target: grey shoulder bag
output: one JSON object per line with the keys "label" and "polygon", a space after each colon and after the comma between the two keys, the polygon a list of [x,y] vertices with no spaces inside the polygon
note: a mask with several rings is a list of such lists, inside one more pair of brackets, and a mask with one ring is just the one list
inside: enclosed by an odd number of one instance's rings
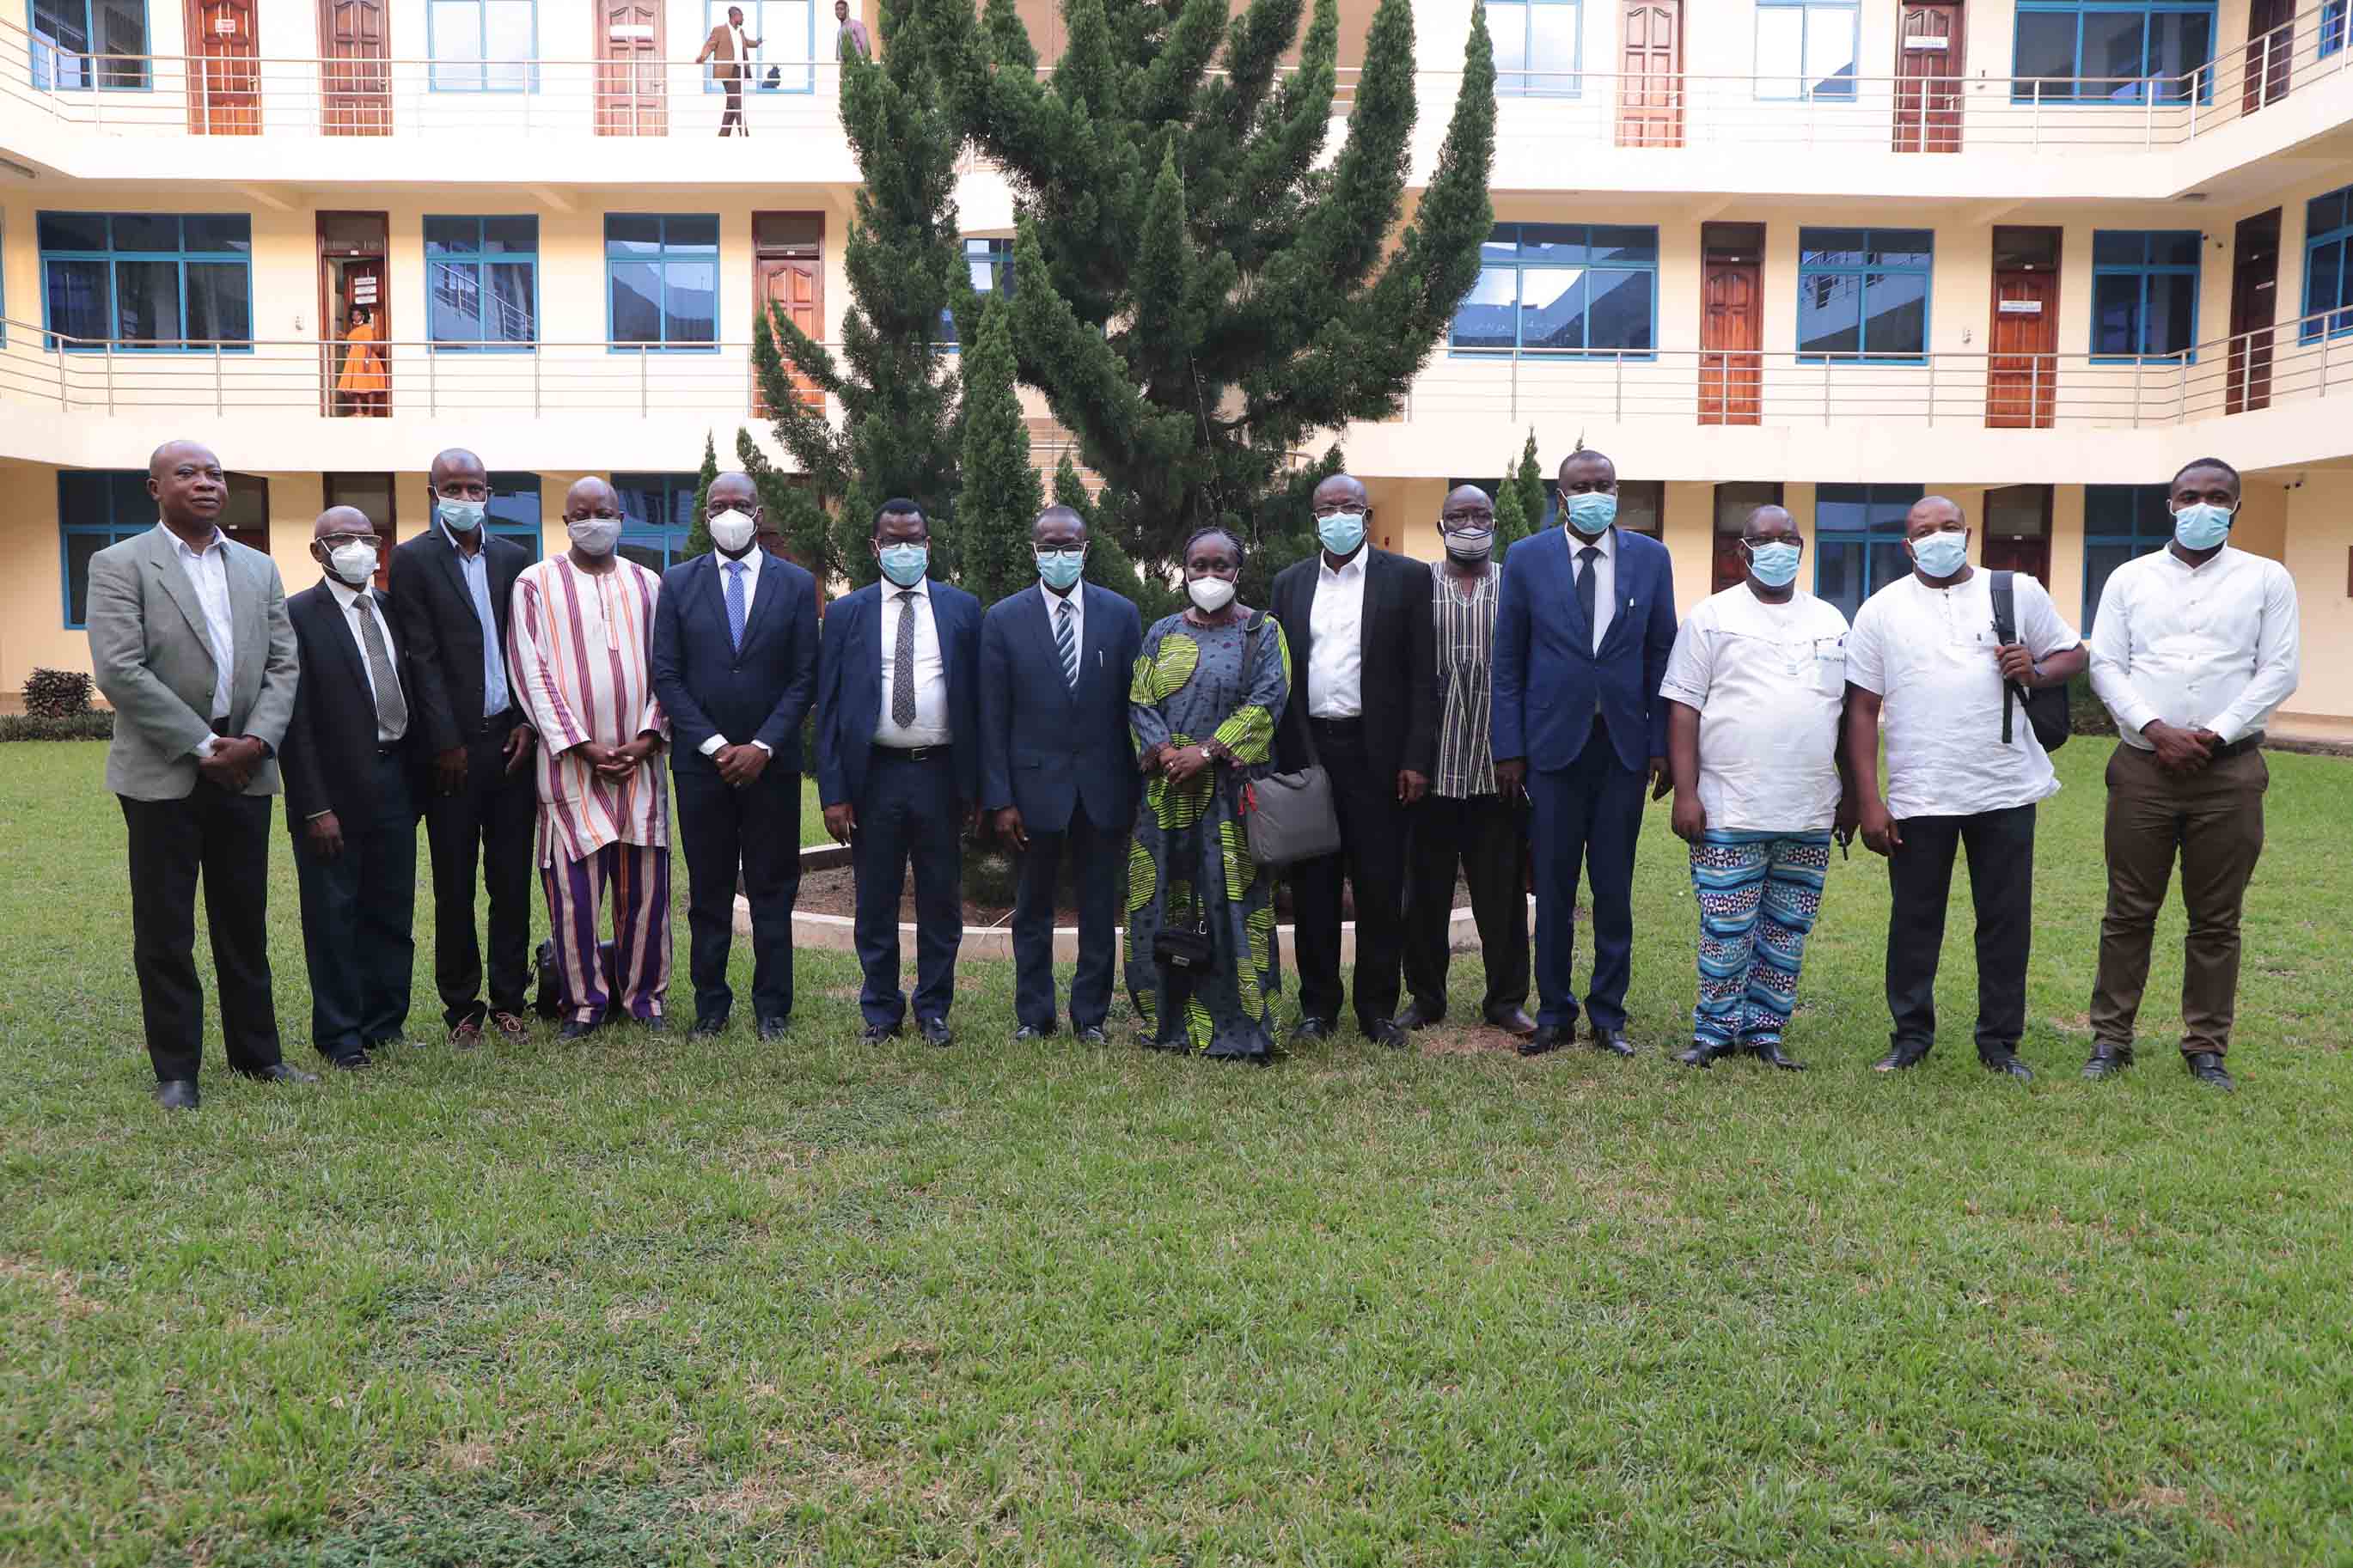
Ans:
{"label": "grey shoulder bag", "polygon": [[[1274,773],[1240,784],[1240,805],[1248,845],[1254,862],[1262,867],[1280,868],[1337,852],[1342,845],[1329,775],[1314,753],[1313,737],[1303,725],[1302,737],[1308,749],[1308,766],[1294,773]],[[1246,633],[1243,674],[1245,689],[1255,669],[1261,638],[1269,616],[1261,610]]]}

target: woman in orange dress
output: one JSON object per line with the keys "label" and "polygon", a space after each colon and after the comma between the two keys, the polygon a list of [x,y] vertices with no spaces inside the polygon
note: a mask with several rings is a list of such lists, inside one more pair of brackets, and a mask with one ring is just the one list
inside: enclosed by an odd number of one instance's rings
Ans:
{"label": "woman in orange dress", "polygon": [[349,413],[379,417],[387,412],[389,378],[371,307],[354,307],[346,331],[346,350],[336,388]]}

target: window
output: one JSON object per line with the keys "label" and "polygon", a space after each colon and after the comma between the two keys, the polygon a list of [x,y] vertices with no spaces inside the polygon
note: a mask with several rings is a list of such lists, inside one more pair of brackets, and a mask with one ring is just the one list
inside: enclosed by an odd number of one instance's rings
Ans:
{"label": "window", "polygon": [[683,558],[700,475],[689,473],[613,473],[610,480],[620,500],[625,520],[617,553],[659,574]]}
{"label": "window", "polygon": [[[231,541],[265,553],[269,552],[269,494],[267,479],[258,476],[232,472],[226,475],[228,495],[216,526]],[[142,491],[145,475],[140,474]]]}
{"label": "window", "polygon": [[155,526],[158,516],[156,505],[146,490],[147,475],[142,470],[62,470],[58,473],[58,513],[60,522],[64,626],[77,630],[86,626],[89,562],[99,552]]}
{"label": "window", "polygon": [[2348,10],[2353,10],[2353,0],[2325,0],[2321,12],[2316,47],[2316,58],[2324,58],[2344,50],[2348,40]]}
{"label": "window", "polygon": [[540,560],[543,550],[542,495],[540,475],[531,472],[491,472],[485,525],[490,533],[513,542],[525,549],[533,562]]}
{"label": "window", "polygon": [[1783,505],[1783,486],[1778,482],[1727,482],[1715,484],[1714,496],[1713,561],[1711,592],[1718,592],[1741,583],[1746,577],[1746,561],[1737,546],[1748,518],[1758,507]]}
{"label": "window", "polygon": [[41,212],[36,216],[43,279],[45,326],[70,350],[87,352],[106,342],[122,350],[171,353],[250,350],[250,221],[245,215],[205,215]]}
{"label": "window", "polygon": [[1854,0],[1757,0],[1756,93],[1759,100],[1852,101],[1856,95],[1858,6]]}
{"label": "window", "polygon": [[2102,103],[2187,102],[2194,89],[2200,102],[2211,100],[2211,75],[2203,69],[2211,62],[2217,7],[2213,0],[2020,0],[2014,37],[2013,95],[2017,100]]}
{"label": "window", "polygon": [[536,91],[536,0],[427,0],[428,53],[432,62],[428,85],[433,91],[483,92],[528,92]]}
{"label": "window", "polygon": [[1498,94],[1576,97],[1580,89],[1582,0],[1493,0],[1487,7]]}
{"label": "window", "polygon": [[[1619,508],[1615,525],[1623,531],[1639,533],[1656,540],[1661,534],[1663,513],[1663,480],[1620,480],[1618,488]],[[1552,522],[1556,506],[1548,510],[1546,522]],[[1556,501],[1556,497],[1548,496],[1548,500]]]}
{"label": "window", "polygon": [[[1000,292],[1009,295],[1013,289],[1013,240],[1009,238],[965,238],[963,245],[972,288],[980,295]],[[952,311],[944,308],[941,313],[939,345],[955,349],[960,342]]]}
{"label": "window", "polygon": [[1450,343],[1457,352],[1651,355],[1655,344],[1659,231],[1650,226],[1509,224],[1497,226],[1483,249],[1479,280],[1456,312]]}
{"label": "window", "polygon": [[427,315],[429,340],[445,352],[531,345],[536,342],[537,219],[533,216],[488,217],[427,217],[423,220],[427,287]]}
{"label": "window", "polygon": [[1921,485],[1823,484],[1817,487],[1814,526],[1810,550],[1816,575],[1815,595],[1837,606],[1851,620],[1870,595],[1904,576],[1912,567],[1903,545],[1906,513],[1925,494]]}
{"label": "window", "polygon": [[150,87],[148,26],[144,0],[29,0],[31,82],[38,90],[143,89]]}
{"label": "window", "polygon": [[608,294],[608,335],[613,345],[704,349],[716,346],[718,218],[714,216],[615,215],[606,218]]}
{"label": "window", "polygon": [[2091,353],[2097,358],[2126,361],[2194,359],[2201,238],[2198,231],[2095,231],[2094,237],[2094,301]]}
{"label": "window", "polygon": [[2353,331],[2353,184],[2309,201],[2307,207],[2307,242],[2302,342],[2316,342],[2325,331],[2330,338]]}
{"label": "window", "polygon": [[1933,234],[1926,229],[1801,228],[1798,339],[1799,355],[1817,360],[1924,360],[1928,339],[1928,303],[1933,261]]}
{"label": "window", "polygon": [[[724,25],[730,3],[744,10],[745,40],[761,39],[761,47],[748,51],[754,68],[748,78],[757,90],[814,92],[815,27],[817,6],[813,0],[704,0],[703,28],[700,37],[708,38],[712,28]],[[706,68],[703,83],[704,92],[723,92],[723,85]],[[830,5],[827,8],[828,26],[831,26]]]}
{"label": "window", "polygon": [[2105,583],[2116,569],[2135,556],[2163,546],[2174,536],[2167,485],[2087,485],[2084,489],[2084,582],[2082,625],[2088,637]]}

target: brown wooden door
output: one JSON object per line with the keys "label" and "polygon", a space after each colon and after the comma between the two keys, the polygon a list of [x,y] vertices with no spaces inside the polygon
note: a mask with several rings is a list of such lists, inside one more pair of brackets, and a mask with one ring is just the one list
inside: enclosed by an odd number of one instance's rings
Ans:
{"label": "brown wooden door", "polygon": [[2281,213],[2280,208],[2240,221],[2236,227],[2230,327],[2231,339],[2230,376],[2226,395],[2226,412],[2235,413],[2268,407],[2274,356],[2274,324],[2276,319]]}
{"label": "brown wooden door", "polygon": [[[793,324],[810,338],[823,342],[823,271],[820,258],[759,257],[755,261],[755,298],[764,308],[777,306]],[[821,414],[826,406],[823,392],[796,370],[790,372],[801,405]],[[755,386],[754,414],[770,414]]]}
{"label": "brown wooden door", "polygon": [[659,136],[666,134],[666,95],[664,75],[664,7],[652,0],[602,0],[597,43],[599,66],[595,133],[610,136]]}
{"label": "brown wooden door", "polygon": [[1704,425],[1757,425],[1761,418],[1761,249],[1757,247],[1704,247],[1704,295],[1699,384],[1699,422]]}
{"label": "brown wooden door", "polygon": [[1681,0],[1625,0],[1622,20],[1623,48],[1618,142],[1622,146],[1680,147],[1683,143],[1682,120],[1683,103]]}
{"label": "brown wooden door", "polygon": [[2291,86],[2296,0],[2250,0],[2248,45],[2243,56],[2242,114],[2253,114],[2285,95]]}
{"label": "brown wooden door", "polygon": [[1989,571],[2008,570],[2030,574],[2048,587],[2050,574],[2051,540],[2047,537],[2000,537],[1989,532],[1982,544],[1982,566]]}
{"label": "brown wooden door", "polygon": [[1903,5],[1899,34],[1894,148],[1899,152],[1950,153],[1961,149],[1961,81],[1966,59],[1961,4],[1909,0]]}
{"label": "brown wooden door", "polygon": [[322,69],[322,132],[329,135],[389,135],[392,130],[388,21],[385,0],[320,0],[320,26]]}
{"label": "brown wooden door", "polygon": [[1987,426],[1998,428],[2048,428],[2053,422],[2057,373],[2060,231],[2054,228],[1997,228],[1991,315],[1989,336]]}
{"label": "brown wooden door", "polygon": [[202,135],[254,135],[260,132],[260,89],[258,44],[253,0],[190,0],[185,11],[188,78],[190,132]]}

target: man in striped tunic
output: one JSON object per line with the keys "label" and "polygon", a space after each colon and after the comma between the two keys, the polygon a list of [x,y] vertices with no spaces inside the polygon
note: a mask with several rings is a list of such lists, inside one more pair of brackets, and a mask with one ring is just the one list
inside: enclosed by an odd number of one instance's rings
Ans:
{"label": "man in striped tunic", "polygon": [[[670,963],[667,783],[659,759],[670,727],[653,690],[650,668],[651,630],[662,582],[654,573],[616,555],[623,520],[617,496],[606,481],[590,476],[571,487],[564,513],[573,547],[564,555],[526,568],[514,585],[507,659],[527,718],[542,737],[535,759],[538,802],[537,847],[563,987],[562,1039],[577,1039],[596,1028],[613,1008],[651,1030],[660,1030]],[[608,884],[615,900],[609,968],[596,935],[599,912]]]}

